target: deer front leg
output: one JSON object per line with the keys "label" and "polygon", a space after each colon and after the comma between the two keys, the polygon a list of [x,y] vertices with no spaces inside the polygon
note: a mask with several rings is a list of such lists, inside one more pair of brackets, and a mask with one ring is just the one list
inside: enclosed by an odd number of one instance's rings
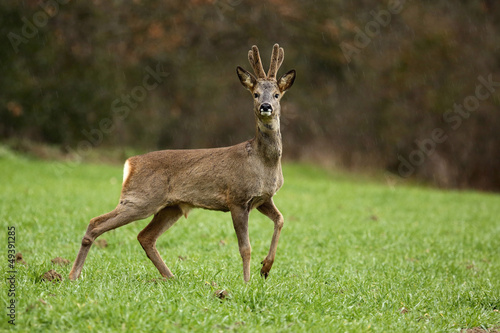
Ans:
{"label": "deer front leg", "polygon": [[138,234],[137,238],[149,258],[153,263],[163,277],[169,278],[173,278],[174,276],[170,270],[166,265],[160,256],[156,248],[156,242],[160,235],[170,228],[182,215],[182,211],[179,206],[173,206],[164,208],[156,214],[150,223]]}
{"label": "deer front leg", "polygon": [[257,208],[260,212],[270,218],[274,223],[274,230],[271,243],[269,252],[266,258],[262,262],[263,266],[261,270],[261,275],[267,278],[268,275],[274,262],[280,233],[284,223],[284,220],[282,215],[276,207],[273,202],[272,198]]}
{"label": "deer front leg", "polygon": [[249,212],[247,208],[241,207],[235,207],[231,209],[231,214],[236,234],[238,241],[239,251],[242,258],[243,264],[243,269],[244,281],[247,282],[250,280],[250,268],[251,252],[251,248],[248,231],[248,220]]}

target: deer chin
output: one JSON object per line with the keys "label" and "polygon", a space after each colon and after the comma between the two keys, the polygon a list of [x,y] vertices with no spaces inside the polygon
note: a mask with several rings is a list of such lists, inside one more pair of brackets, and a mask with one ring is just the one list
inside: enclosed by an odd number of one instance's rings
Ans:
{"label": "deer chin", "polygon": [[268,117],[272,116],[272,111],[260,111],[260,115],[263,116]]}

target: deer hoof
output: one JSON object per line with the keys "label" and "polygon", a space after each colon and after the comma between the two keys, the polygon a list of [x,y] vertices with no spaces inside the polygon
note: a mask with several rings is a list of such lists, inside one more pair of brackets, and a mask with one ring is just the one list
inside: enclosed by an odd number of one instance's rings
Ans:
{"label": "deer hoof", "polygon": [[272,262],[266,260],[266,259],[261,262],[261,263],[263,266],[260,273],[261,275],[262,276],[267,279],[270,270],[272,266]]}

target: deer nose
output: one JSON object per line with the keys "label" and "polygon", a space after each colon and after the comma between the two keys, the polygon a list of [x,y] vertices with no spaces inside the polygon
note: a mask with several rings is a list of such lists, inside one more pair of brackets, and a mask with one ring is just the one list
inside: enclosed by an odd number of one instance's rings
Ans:
{"label": "deer nose", "polygon": [[267,103],[263,103],[260,107],[260,113],[265,115],[269,115],[271,114],[273,110],[271,104]]}

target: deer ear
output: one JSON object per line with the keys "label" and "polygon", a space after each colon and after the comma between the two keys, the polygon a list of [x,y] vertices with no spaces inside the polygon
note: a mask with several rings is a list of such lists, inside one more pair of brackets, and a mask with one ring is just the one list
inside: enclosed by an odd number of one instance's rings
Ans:
{"label": "deer ear", "polygon": [[245,88],[251,91],[252,89],[255,85],[257,81],[255,77],[250,73],[244,69],[239,66],[237,68],[237,74],[240,80],[240,81]]}
{"label": "deer ear", "polygon": [[291,70],[285,74],[278,79],[278,86],[281,92],[283,93],[287,90],[293,85],[296,75],[296,74],[295,70]]}

